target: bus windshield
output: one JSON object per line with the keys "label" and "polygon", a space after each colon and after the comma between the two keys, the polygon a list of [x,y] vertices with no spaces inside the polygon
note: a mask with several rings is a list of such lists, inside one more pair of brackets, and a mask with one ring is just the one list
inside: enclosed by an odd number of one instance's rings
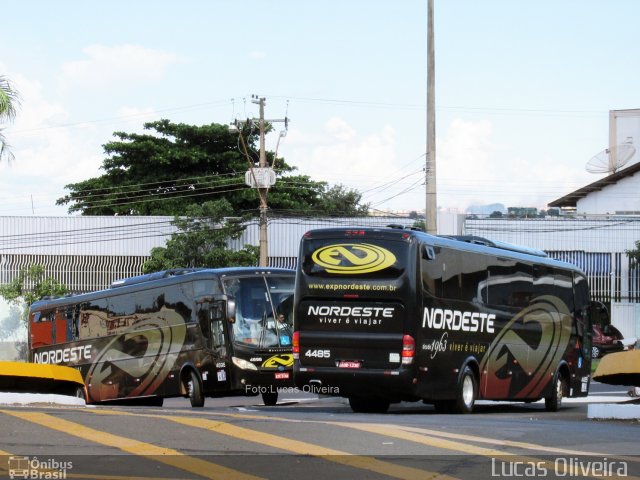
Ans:
{"label": "bus windshield", "polygon": [[226,293],[233,296],[236,301],[236,315],[232,333],[233,343],[248,346],[258,349],[282,347],[291,348],[293,325],[293,297],[294,279],[290,277],[272,276],[268,277],[242,277],[228,278],[223,281]]}

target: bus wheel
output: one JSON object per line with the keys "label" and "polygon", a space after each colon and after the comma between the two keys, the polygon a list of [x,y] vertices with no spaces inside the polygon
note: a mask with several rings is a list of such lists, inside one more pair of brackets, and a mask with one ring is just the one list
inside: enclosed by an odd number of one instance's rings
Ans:
{"label": "bus wheel", "polygon": [[349,397],[349,403],[352,410],[357,413],[384,413],[388,410],[390,403],[389,401],[381,399],[370,398],[354,397]]}
{"label": "bus wheel", "polygon": [[549,397],[545,397],[545,407],[546,411],[553,412],[558,411],[561,407],[563,397],[566,390],[566,382],[563,376],[558,371],[556,378],[554,386],[551,394]]}
{"label": "bus wheel", "polygon": [[600,358],[601,356],[601,352],[600,348],[596,346],[592,346],[592,358],[595,359]]}
{"label": "bus wheel", "polygon": [[187,385],[187,388],[191,405],[193,407],[204,407],[204,397],[202,392],[202,388],[199,381],[197,374],[193,371],[191,371]]}
{"label": "bus wheel", "polygon": [[262,397],[264,405],[269,406],[273,406],[277,404],[278,394],[277,390],[276,392],[264,392],[262,393]]}
{"label": "bus wheel", "polygon": [[455,412],[466,414],[472,412],[476,400],[477,392],[477,383],[474,372],[470,367],[466,366],[464,369],[460,378],[455,406]]}

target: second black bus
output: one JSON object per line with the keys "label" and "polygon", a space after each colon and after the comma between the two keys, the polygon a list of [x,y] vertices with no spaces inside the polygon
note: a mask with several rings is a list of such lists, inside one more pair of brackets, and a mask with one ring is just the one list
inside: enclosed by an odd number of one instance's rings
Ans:
{"label": "second black bus", "polygon": [[477,399],[533,402],[544,398],[547,410],[558,410],[564,397],[587,396],[591,375],[591,338],[589,290],[585,276],[576,266],[550,259],[542,252],[476,238],[446,238],[409,230],[390,228],[317,229],[306,233],[301,241],[295,296],[294,375],[297,386],[347,397],[354,411],[385,412],[392,402],[423,400],[441,411],[471,412]]}
{"label": "second black bus", "polygon": [[182,269],[159,272],[114,282],[111,288],[95,292],[39,301],[31,305],[29,316],[30,354],[32,362],[66,365],[79,369],[84,379],[89,403],[113,402],[161,405],[164,397],[188,396],[193,407],[202,407],[206,396],[261,395],[265,404],[276,405],[279,387],[293,387],[292,368],[292,310],[295,272],[290,269],[248,268]]}

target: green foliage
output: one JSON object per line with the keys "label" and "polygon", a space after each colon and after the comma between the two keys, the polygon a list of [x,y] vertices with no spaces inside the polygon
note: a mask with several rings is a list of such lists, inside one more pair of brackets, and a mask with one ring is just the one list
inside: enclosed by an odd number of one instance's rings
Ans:
{"label": "green foliage", "polygon": [[640,265],[640,241],[636,241],[635,244],[635,249],[625,250],[625,252],[631,260],[634,265],[636,266]]}
{"label": "green foliage", "polygon": [[148,273],[172,268],[193,267],[207,267],[211,268],[233,266],[249,266],[257,264],[259,252],[258,247],[248,245],[240,251],[231,251],[226,248],[228,239],[238,239],[244,228],[236,219],[229,219],[233,214],[233,209],[230,203],[224,200],[206,202],[201,205],[192,205],[187,208],[184,216],[175,218],[173,223],[179,230],[167,243],[166,248],[160,246],[151,250],[151,257],[143,266],[144,273]]}
{"label": "green foliage", "polygon": [[339,184],[332,187],[325,187],[319,198],[319,204],[317,208],[321,211],[334,216],[367,216],[369,205],[361,205],[360,202],[363,195],[356,191],[348,189],[342,185]]}
{"label": "green foliage", "polygon": [[[0,294],[6,301],[14,303],[23,301],[28,305],[47,296],[60,296],[67,293],[67,287],[51,277],[45,276],[44,266],[38,265],[33,265],[27,268],[22,268],[17,276],[9,283],[4,285],[0,285]],[[28,284],[32,285],[29,288]]]}
{"label": "green foliage", "polygon": [[[19,95],[5,76],[0,76],[0,124],[6,121],[11,121],[15,118],[17,106],[19,105],[20,100]],[[10,152],[8,144],[0,128],[0,160],[6,157],[9,161],[14,158],[13,154]]]}
{"label": "green foliage", "polygon": [[[9,283],[4,285],[0,285],[0,296],[10,303],[17,307],[23,307],[22,321],[26,324],[28,312],[30,305],[46,296],[60,296],[68,293],[67,287],[51,277],[45,276],[44,266],[39,265],[33,265],[28,268],[22,268],[17,276]],[[9,328],[10,323],[2,323],[2,330]],[[11,332],[3,332],[8,336]],[[7,319],[6,321],[10,322],[13,320]]]}
{"label": "green foliage", "polygon": [[[102,146],[107,156],[102,165],[103,175],[66,186],[70,193],[56,201],[57,205],[69,205],[69,213],[79,212],[84,215],[184,215],[188,206],[223,198],[231,204],[235,212],[257,215],[259,205],[257,191],[245,185],[245,171],[258,165],[258,132],[248,126],[240,134],[229,131],[227,125],[215,124],[199,126],[172,123],[165,119],[143,125],[151,133],[137,134],[114,132],[116,139]],[[291,215],[331,213],[345,215],[358,214],[367,208],[359,205],[360,194],[340,186],[329,188],[325,182],[313,182],[308,176],[291,174],[296,169],[286,164],[283,158],[274,158],[274,152],[266,151],[267,163],[276,167],[277,183],[268,191],[268,205],[272,212]]]}

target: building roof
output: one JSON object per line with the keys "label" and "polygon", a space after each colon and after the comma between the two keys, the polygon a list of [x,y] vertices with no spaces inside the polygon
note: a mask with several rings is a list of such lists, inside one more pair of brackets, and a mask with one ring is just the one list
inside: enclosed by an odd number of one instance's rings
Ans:
{"label": "building roof", "polygon": [[585,197],[589,194],[595,191],[602,190],[604,187],[615,184],[623,178],[631,176],[640,171],[640,161],[626,168],[612,174],[588,185],[572,192],[560,198],[553,201],[548,204],[549,207],[577,207],[577,201]]}

